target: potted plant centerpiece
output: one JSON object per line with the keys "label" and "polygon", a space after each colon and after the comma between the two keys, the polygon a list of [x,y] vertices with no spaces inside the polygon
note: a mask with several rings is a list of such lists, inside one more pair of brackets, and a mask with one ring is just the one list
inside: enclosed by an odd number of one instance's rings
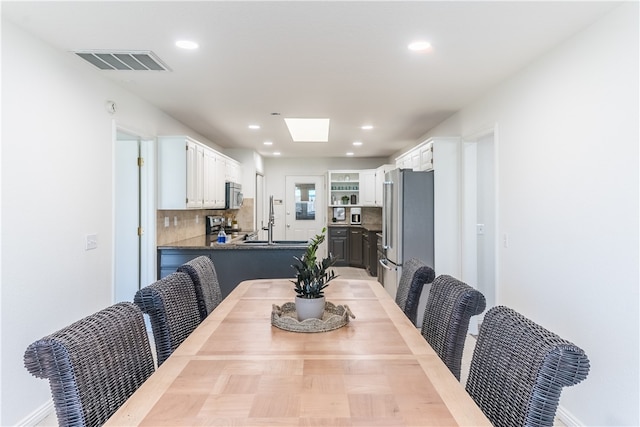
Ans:
{"label": "potted plant centerpiece", "polygon": [[291,282],[295,284],[296,299],[295,303],[298,320],[302,321],[309,318],[317,318],[321,319],[324,313],[325,305],[325,299],[323,290],[328,286],[328,282],[337,277],[333,270],[328,271],[328,268],[334,264],[335,260],[330,253],[328,257],[318,262],[316,256],[316,252],[319,246],[325,239],[326,226],[321,233],[315,236],[311,241],[301,258],[294,257],[299,263],[291,266],[296,269],[296,280]]}

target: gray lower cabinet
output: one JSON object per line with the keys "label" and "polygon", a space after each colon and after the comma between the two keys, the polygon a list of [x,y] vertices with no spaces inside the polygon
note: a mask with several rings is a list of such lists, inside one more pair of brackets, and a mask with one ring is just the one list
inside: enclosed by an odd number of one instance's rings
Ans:
{"label": "gray lower cabinet", "polygon": [[352,227],[350,228],[349,243],[349,266],[356,267],[363,268],[363,241],[362,234],[364,231],[362,228]]}
{"label": "gray lower cabinet", "polygon": [[363,256],[365,260],[364,264],[364,268],[368,271],[369,275],[373,276],[377,276],[378,259],[377,248],[377,240],[376,231],[364,231],[367,236],[366,243],[363,239]]}
{"label": "gray lower cabinet", "polygon": [[329,227],[329,251],[335,259],[335,266],[345,266],[349,265],[349,227]]}
{"label": "gray lower cabinet", "polygon": [[295,270],[291,265],[296,262],[294,256],[300,258],[304,252],[306,248],[267,248],[235,249],[229,248],[227,249],[158,249],[158,277],[161,278],[176,271],[181,264],[202,255],[209,257],[214,263],[223,298],[225,297],[241,282],[245,280],[256,279],[283,278],[294,278]]}

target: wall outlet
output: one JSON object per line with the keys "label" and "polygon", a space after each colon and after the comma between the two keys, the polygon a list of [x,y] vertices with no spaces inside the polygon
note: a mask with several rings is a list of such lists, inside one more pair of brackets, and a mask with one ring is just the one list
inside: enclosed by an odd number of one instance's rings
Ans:
{"label": "wall outlet", "polygon": [[509,237],[507,233],[504,233],[503,236],[503,246],[504,248],[508,248],[509,244]]}
{"label": "wall outlet", "polygon": [[477,235],[484,235],[485,231],[485,225],[483,224],[477,224]]}
{"label": "wall outlet", "polygon": [[165,216],[164,219],[164,227],[166,228],[170,226],[170,220],[168,216]]}
{"label": "wall outlet", "polygon": [[89,234],[85,236],[85,250],[92,250],[97,248],[97,234]]}
{"label": "wall outlet", "polygon": [[174,216],[174,226],[177,227],[178,225],[178,217],[176,216]]}

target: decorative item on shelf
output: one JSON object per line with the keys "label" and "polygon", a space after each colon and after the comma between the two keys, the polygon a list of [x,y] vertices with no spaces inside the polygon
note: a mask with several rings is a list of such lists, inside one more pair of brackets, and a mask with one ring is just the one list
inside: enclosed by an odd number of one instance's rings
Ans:
{"label": "decorative item on shelf", "polygon": [[321,233],[315,236],[311,241],[301,258],[293,257],[299,262],[299,266],[295,264],[291,266],[296,269],[296,281],[290,281],[296,285],[294,289],[297,295],[295,303],[298,320],[301,321],[311,318],[322,319],[325,309],[325,300],[323,290],[328,286],[328,282],[337,277],[333,270],[328,271],[328,268],[335,263],[335,259],[329,252],[329,256],[318,263],[316,256],[316,252],[319,246],[325,239],[326,227],[324,227]]}
{"label": "decorative item on shelf", "polygon": [[345,195],[341,197],[342,203],[343,204],[349,204],[349,196]]}
{"label": "decorative item on shelf", "polygon": [[350,200],[352,205],[353,204],[357,204],[357,196],[354,194],[352,194]]}

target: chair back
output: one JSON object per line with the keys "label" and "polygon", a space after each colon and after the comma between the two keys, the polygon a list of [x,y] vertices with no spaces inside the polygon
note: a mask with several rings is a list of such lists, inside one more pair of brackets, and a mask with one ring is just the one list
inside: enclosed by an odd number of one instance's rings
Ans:
{"label": "chair back", "polygon": [[160,366],[200,323],[200,314],[198,308],[194,285],[188,274],[181,272],[175,272],[161,279],[154,283],[139,290],[134,297],[134,302],[141,308],[143,312],[149,315],[156,347],[158,366]]}
{"label": "chair back", "polygon": [[441,275],[433,280],[425,310],[421,332],[424,337],[458,380],[460,380],[461,362],[470,318],[483,312],[486,306],[486,302],[483,294],[466,284],[448,275]]}
{"label": "chair back", "polygon": [[200,316],[202,321],[213,311],[222,300],[221,291],[216,272],[215,267],[211,259],[206,256],[200,256],[178,267],[177,271],[187,273],[195,285],[195,289]]}
{"label": "chair back", "polygon": [[470,373],[465,388],[495,427],[518,426],[553,426],[555,416],[562,388],[579,383],[586,378],[590,367],[589,361],[583,350],[511,309],[503,306],[497,306],[488,311],[484,317],[470,367]]}
{"label": "chair back", "polygon": [[415,324],[417,320],[417,313],[419,301],[423,288],[426,283],[430,283],[434,280],[435,274],[434,270],[419,259],[413,258],[406,261],[403,265],[402,272],[398,287],[396,294],[396,302],[410,320]]}
{"label": "chair back", "polygon": [[138,307],[129,302],[122,302],[91,315],[29,345],[24,355],[24,363],[27,370],[36,377],[49,379],[50,386],[59,426],[98,426],[103,424],[133,393],[154,371],[154,363],[142,313]]}

